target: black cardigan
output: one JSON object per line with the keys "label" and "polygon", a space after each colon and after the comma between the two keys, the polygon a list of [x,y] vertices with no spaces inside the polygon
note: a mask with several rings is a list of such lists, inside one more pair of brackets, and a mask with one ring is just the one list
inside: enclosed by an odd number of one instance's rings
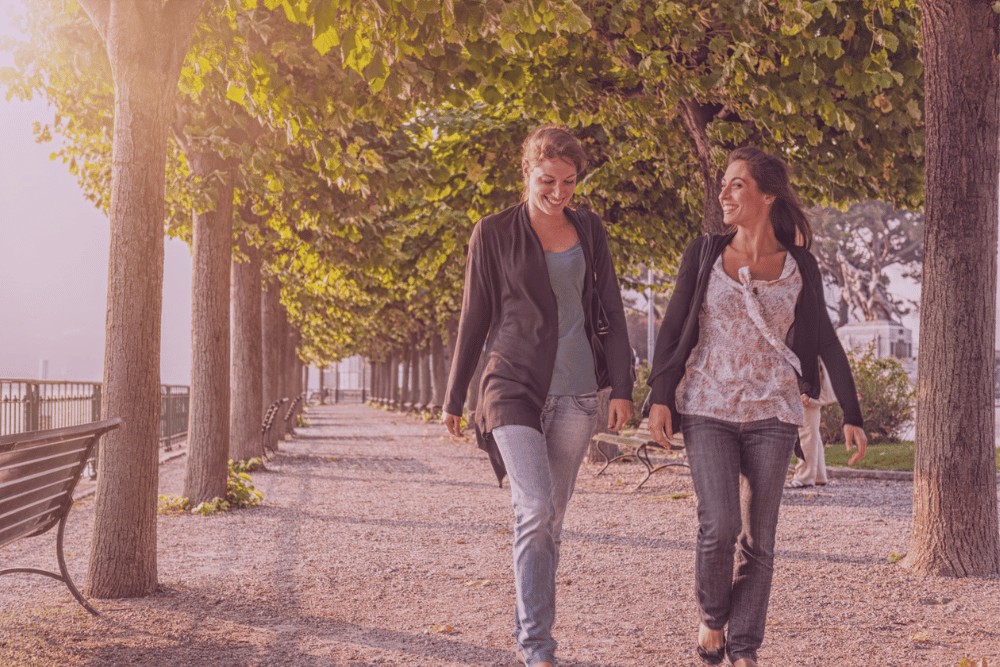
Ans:
{"label": "black cardigan", "polygon": [[[680,431],[680,416],[677,412],[675,392],[686,370],[687,361],[699,338],[699,316],[715,261],[734,237],[735,233],[726,235],[705,235],[693,241],[684,251],[674,293],[670,300],[657,340],[651,373],[647,381],[650,387],[649,403],[663,404],[670,407],[674,432]],[[803,284],[795,309],[795,316],[785,342],[800,360],[802,373],[798,376],[799,392],[817,399],[821,388],[817,357],[822,358],[844,415],[844,422],[863,428],[863,420],[855,386],[847,358],[830,320],[823,294],[823,285],[817,262],[810,252],[800,245],[786,248],[798,265]]]}
{"label": "black cardigan", "polygon": [[[541,431],[541,414],[550,386],[558,343],[558,313],[541,242],[532,228],[526,204],[522,203],[479,220],[470,238],[461,315],[445,401],[445,413],[461,415],[466,393],[485,343],[486,347],[475,421],[479,447],[488,452],[499,482],[507,472],[490,433],[501,425],[525,425]],[[632,399],[633,378],[632,357],[619,287],[610,256],[604,227],[596,213],[564,210],[576,229],[584,253],[587,267],[582,298],[585,316],[585,329],[594,353],[598,387],[611,386],[611,398]],[[595,334],[594,292],[597,288],[611,331],[603,337]]]}

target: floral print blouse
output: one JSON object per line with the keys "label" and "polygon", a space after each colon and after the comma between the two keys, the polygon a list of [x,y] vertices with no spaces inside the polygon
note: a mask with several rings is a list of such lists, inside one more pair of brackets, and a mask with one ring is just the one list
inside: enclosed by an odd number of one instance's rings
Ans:
{"label": "floral print blouse", "polygon": [[752,280],[747,266],[739,269],[739,283],[724,272],[721,254],[713,267],[699,321],[700,333],[698,341],[687,361],[685,374],[676,389],[677,412],[739,423],[775,418],[790,424],[802,425],[804,416],[796,375],[801,372],[800,362],[784,341],[794,319],[796,303],[802,288],[802,278],[797,264],[791,254],[787,252],[781,276],[774,281]]}

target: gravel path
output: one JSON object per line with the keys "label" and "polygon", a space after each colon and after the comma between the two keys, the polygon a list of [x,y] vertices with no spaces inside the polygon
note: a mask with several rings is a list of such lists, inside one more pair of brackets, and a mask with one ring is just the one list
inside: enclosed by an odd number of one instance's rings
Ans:
{"label": "gravel path", "polygon": [[[498,489],[486,458],[471,442],[449,438],[440,424],[359,405],[311,406],[309,422],[252,481],[265,494],[262,507],[214,516],[161,516],[158,525],[160,591],[147,599],[93,600],[103,617],[91,618],[58,582],[25,574],[0,577],[0,665],[325,666],[329,667],[515,665],[511,632],[513,609],[509,488]],[[835,478],[823,489],[786,491],[778,533],[776,573],[765,642],[760,654],[762,667],[829,665],[903,666],[922,665],[958,666],[963,657],[1000,663],[1000,579],[918,578],[891,561],[906,551],[911,521],[911,482]],[[696,507],[689,475],[676,467],[656,474],[639,493],[629,491],[641,479],[638,463],[621,463],[596,478],[597,466],[584,465],[566,522],[559,578],[556,636],[561,667],[689,666],[699,664],[693,650],[697,622],[692,591]],[[94,500],[86,497],[73,509],[66,539],[69,565],[78,583],[84,583]],[[55,569],[54,535],[9,546],[0,553],[0,568],[29,565]],[[181,493],[184,456],[161,466],[161,493]]]}

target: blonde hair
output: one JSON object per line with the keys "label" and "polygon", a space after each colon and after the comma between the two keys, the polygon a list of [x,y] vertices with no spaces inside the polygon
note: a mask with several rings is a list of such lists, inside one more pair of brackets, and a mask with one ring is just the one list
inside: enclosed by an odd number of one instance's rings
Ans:
{"label": "blonde hair", "polygon": [[585,172],[588,164],[585,152],[579,141],[569,133],[565,126],[557,125],[545,125],[536,129],[527,137],[522,145],[522,176],[524,182],[522,196],[522,202],[528,199],[528,175],[537,164],[546,159],[555,160],[564,160],[571,163],[576,167],[578,180]]}

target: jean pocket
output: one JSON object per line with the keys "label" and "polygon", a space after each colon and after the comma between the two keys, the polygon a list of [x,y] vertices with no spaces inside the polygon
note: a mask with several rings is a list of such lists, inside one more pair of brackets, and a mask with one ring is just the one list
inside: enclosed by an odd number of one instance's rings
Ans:
{"label": "jean pocket", "polygon": [[575,395],[570,397],[574,406],[579,410],[589,416],[596,416],[598,413],[599,401],[596,392],[579,395]]}

